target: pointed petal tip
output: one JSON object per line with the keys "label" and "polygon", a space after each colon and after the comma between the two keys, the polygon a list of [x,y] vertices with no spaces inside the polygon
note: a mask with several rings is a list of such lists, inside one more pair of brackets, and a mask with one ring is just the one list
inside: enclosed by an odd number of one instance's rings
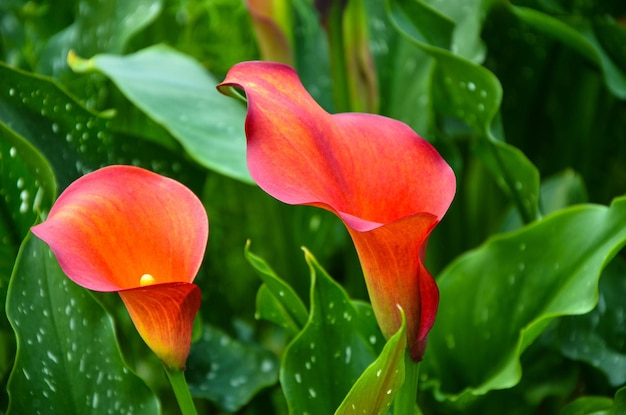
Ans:
{"label": "pointed petal tip", "polygon": [[144,341],[163,362],[169,367],[177,369],[184,369],[190,349],[193,322],[201,303],[201,291],[199,287],[190,283],[171,283],[152,285],[119,292],[137,330]]}

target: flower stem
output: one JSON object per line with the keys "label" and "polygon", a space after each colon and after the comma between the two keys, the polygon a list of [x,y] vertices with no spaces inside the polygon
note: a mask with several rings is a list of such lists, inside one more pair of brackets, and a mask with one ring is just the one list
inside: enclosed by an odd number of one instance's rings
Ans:
{"label": "flower stem", "polygon": [[328,20],[328,31],[331,74],[333,84],[334,112],[346,112],[350,110],[350,98],[349,94],[346,64],[344,47],[343,24],[344,7],[341,0],[332,0]]}
{"label": "flower stem", "polygon": [[419,375],[419,364],[411,359],[408,349],[405,354],[405,379],[404,384],[400,387],[394,400],[393,411],[393,415],[415,415],[420,413],[417,406],[417,395]]}
{"label": "flower stem", "polygon": [[183,370],[170,368],[164,365],[167,375],[179,405],[182,415],[197,415],[197,412],[185,378]]}

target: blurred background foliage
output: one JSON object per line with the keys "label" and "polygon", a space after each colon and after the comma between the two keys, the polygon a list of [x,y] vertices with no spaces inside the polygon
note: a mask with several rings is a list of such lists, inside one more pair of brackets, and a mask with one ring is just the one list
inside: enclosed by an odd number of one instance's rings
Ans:
{"label": "blurred background foliage", "polygon": [[[287,413],[275,370],[249,387],[223,381],[220,387],[204,385],[205,350],[217,350],[221,337],[237,343],[222,362],[273,361],[280,358],[290,337],[274,325],[256,318],[255,298],[261,282],[243,252],[246,243],[307,301],[310,282],[300,246],[306,246],[353,298],[368,300],[358,260],[344,226],[332,215],[318,209],[282,205],[254,186],[239,163],[220,165],[220,146],[227,142],[239,162],[245,158],[244,105],[222,96],[224,108],[203,107],[194,114],[193,84],[184,86],[187,66],[161,80],[158,75],[180,53],[202,67],[207,76],[198,87],[214,87],[235,62],[267,58],[274,51],[294,65],[312,96],[330,112],[354,110],[375,112],[404,121],[438,148],[457,173],[457,195],[451,209],[430,238],[427,265],[436,277],[457,258],[493,239],[542,220],[546,215],[589,202],[606,205],[626,192],[626,5],[622,0],[515,0],[274,1],[270,15],[284,43],[267,41],[254,18],[264,13],[262,2],[235,0],[111,0],[36,1],[0,0],[0,265],[0,297],[4,303],[18,250],[30,227],[72,180],[102,165],[119,163],[140,165],[183,182],[201,197],[209,214],[211,230],[206,259],[197,281],[203,292],[201,320],[188,365],[197,381],[195,394],[200,413]],[[526,349],[518,350],[524,372],[520,382],[477,398],[426,382],[443,375],[426,365],[421,399],[423,413],[471,413],[544,414],[561,413],[586,414],[579,398],[604,397],[582,402],[598,411],[614,410],[623,398],[615,394],[626,381],[625,262],[620,253],[623,237],[605,252],[607,261],[617,254],[600,278],[598,307],[582,316],[560,317],[550,322]],[[114,318],[125,360],[159,395],[164,413],[175,413],[175,403],[162,372],[133,329],[117,298],[93,295]],[[14,331],[4,316],[0,325],[0,383],[7,387],[17,348]],[[136,61],[135,78],[123,76],[132,55],[155,45],[167,45],[154,62]],[[210,131],[220,139],[196,150],[191,124],[201,132]],[[180,98],[189,108],[165,101],[150,107],[167,90]],[[163,116],[176,109],[194,118]],[[7,393],[0,396],[0,413],[8,407]],[[146,87],[135,95],[130,90],[138,82]],[[229,125],[214,125],[227,115]],[[70,50],[77,58],[68,65]],[[464,294],[480,297],[481,291]]]}

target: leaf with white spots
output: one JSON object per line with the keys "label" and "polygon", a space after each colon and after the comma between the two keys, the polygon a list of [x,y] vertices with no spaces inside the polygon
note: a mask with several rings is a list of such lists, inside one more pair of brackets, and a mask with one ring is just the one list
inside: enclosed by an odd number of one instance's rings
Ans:
{"label": "leaf with white spots", "polygon": [[16,333],[18,346],[15,364],[8,383],[9,403],[9,413],[16,414],[152,414],[160,414],[160,406],[156,397],[147,385],[127,368],[122,359],[111,318],[86,290],[72,283],[63,273],[47,245],[35,237],[28,236],[21,248],[11,281],[7,302],[7,315]]}
{"label": "leaf with white spots", "polygon": [[48,210],[53,203],[56,192],[56,184],[50,167],[44,158],[25,140],[11,131],[4,123],[0,122],[0,211],[4,212],[0,217],[0,304],[4,304],[9,279],[20,244],[39,215]]}
{"label": "leaf with white spots", "polygon": [[67,93],[60,85],[51,79],[17,70],[0,63],[0,121],[16,135],[21,136],[43,156],[51,166],[59,191],[84,174],[106,165],[115,164],[130,164],[140,166],[170,177],[174,177],[192,187],[199,187],[203,177],[199,169],[190,164],[184,157],[146,140],[115,134],[112,130],[110,120],[91,112]]}
{"label": "leaf with white spots", "polygon": [[405,319],[403,314],[403,323],[400,329],[387,342],[382,352],[378,357],[361,375],[335,413],[335,415],[382,415],[387,414],[398,390],[402,385],[404,381],[406,345]]}
{"label": "leaf with white spots", "polygon": [[314,415],[327,415],[335,412],[354,383],[368,366],[375,360],[382,341],[378,335],[372,334],[371,322],[374,318],[372,314],[365,315],[367,308],[353,303],[343,288],[331,279],[309,252],[305,250],[305,257],[311,269],[311,307],[307,324],[295,339],[290,343],[285,352],[280,377],[289,408],[290,413]]}
{"label": "leaf with white spots", "polygon": [[272,268],[261,258],[249,251],[250,243],[248,242],[245,247],[244,253],[247,260],[254,268],[264,283],[260,288],[257,295],[257,317],[265,319],[274,323],[284,328],[294,335],[302,329],[306,323],[308,318],[308,313],[304,305],[301,300],[292,288],[276,275]]}
{"label": "leaf with white spots", "polygon": [[219,82],[193,58],[164,45],[156,45],[126,56],[103,54],[97,55],[86,61],[76,57],[70,60],[73,69],[83,72],[97,70],[108,76],[118,87],[124,95],[147,115],[170,132],[186,150],[190,157],[202,165],[227,176],[248,183],[253,183],[246,165],[246,143],[244,129],[244,122],[246,110],[239,102],[226,98],[217,91],[216,86]]}
{"label": "leaf with white spots", "polygon": [[[538,204],[539,174],[536,168],[521,151],[503,141],[497,118],[502,99],[502,87],[497,77],[486,68],[456,53],[465,49],[469,55],[480,54],[480,48],[470,45],[456,44],[453,51],[452,44],[436,40],[446,38],[452,28],[447,20],[425,3],[408,0],[387,0],[392,23],[416,46],[435,60],[432,83],[432,101],[437,113],[461,120],[478,137],[476,149],[478,156],[485,164],[500,186],[512,200],[526,223],[535,220],[539,215]],[[423,17],[426,10],[430,17],[436,17],[440,21],[434,24]],[[466,27],[458,21],[460,29],[456,33],[465,32]],[[464,12],[456,5],[457,13]],[[477,23],[462,19],[471,25]],[[471,32],[477,33],[474,27]]]}
{"label": "leaf with white spots", "polygon": [[605,373],[611,386],[616,387],[626,384],[626,354],[622,348],[626,342],[626,304],[624,300],[626,296],[626,261],[617,256],[605,269],[599,284],[599,300],[595,309],[585,315],[565,317],[559,320],[556,326],[556,345],[565,356],[573,360],[583,361]]}
{"label": "leaf with white spots", "polygon": [[201,339],[192,345],[187,364],[186,376],[192,396],[209,399],[222,409],[229,412],[236,412],[251,400],[260,389],[276,384],[278,377],[278,359],[270,352],[253,343],[245,343],[234,339],[224,332],[216,328],[206,325]]}
{"label": "leaf with white spots", "polygon": [[[0,304],[4,307],[11,274],[19,250],[20,244],[39,215],[48,210],[52,204],[56,193],[56,184],[49,165],[43,157],[25,140],[11,131],[4,123],[0,122],[0,213],[0,248]],[[15,342],[14,333],[5,315],[0,318],[0,341],[5,349],[0,355],[0,378],[7,379],[13,364],[13,359],[15,351]]]}
{"label": "leaf with white spots", "polygon": [[436,323],[429,335],[428,347],[421,369],[430,379],[440,397],[458,400],[484,394],[492,390],[510,388],[519,383],[522,373],[520,356],[556,317],[589,313],[598,304],[598,281],[605,266],[626,244],[626,197],[615,198],[611,206],[591,205],[579,205],[561,210],[517,231],[491,238],[479,248],[460,257],[445,269],[438,278],[441,299]]}

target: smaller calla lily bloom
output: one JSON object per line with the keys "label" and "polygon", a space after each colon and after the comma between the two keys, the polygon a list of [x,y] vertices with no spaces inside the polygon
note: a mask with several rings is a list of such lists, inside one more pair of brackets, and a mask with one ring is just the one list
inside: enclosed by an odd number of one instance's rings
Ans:
{"label": "smaller calla lily bloom", "polygon": [[257,184],[269,194],[285,203],[317,206],[336,213],[345,224],[354,242],[364,273],[369,295],[379,326],[386,337],[393,335],[401,326],[400,306],[406,314],[408,342],[413,360],[420,361],[425,348],[427,335],[434,322],[439,298],[437,285],[422,263],[428,236],[447,210],[453,198],[456,186],[453,171],[433,147],[404,123],[378,115],[359,113],[329,114],[318,105],[303,87],[295,71],[286,65],[266,62],[243,62],[232,67],[218,88],[224,93],[231,94],[229,87],[242,88],[249,102],[246,123],[248,167]]}
{"label": "smaller calla lily bloom", "polygon": [[69,185],[56,201],[45,221],[33,227],[32,232],[49,245],[65,274],[77,284],[90,290],[119,293],[139,333],[146,343],[168,367],[178,369],[184,368],[190,347],[193,321],[200,306],[200,288],[192,283],[203,259],[208,237],[208,219],[202,203],[187,187],[173,180],[137,167],[127,166],[109,166],[85,175]]}

